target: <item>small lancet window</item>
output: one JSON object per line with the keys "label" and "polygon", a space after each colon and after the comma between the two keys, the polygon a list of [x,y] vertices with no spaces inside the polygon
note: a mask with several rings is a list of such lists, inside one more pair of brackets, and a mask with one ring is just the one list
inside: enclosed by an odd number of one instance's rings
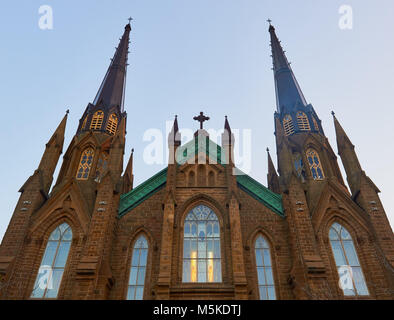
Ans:
{"label": "small lancet window", "polygon": [[94,152],[92,148],[86,148],[82,153],[80,161],[77,172],[76,177],[79,180],[87,180],[89,176],[89,173],[93,162]]}
{"label": "small lancet window", "polygon": [[91,130],[100,130],[102,126],[104,117],[104,115],[103,111],[99,110],[100,111],[95,112],[92,118],[91,124],[90,127]]}
{"label": "small lancet window", "polygon": [[107,132],[113,135],[115,134],[117,128],[118,120],[117,116],[114,113],[109,116],[109,117],[106,128]]}
{"label": "small lancet window", "polygon": [[319,156],[317,152],[313,149],[308,149],[306,153],[306,155],[311,172],[312,176],[314,180],[323,180],[324,178],[324,174]]}
{"label": "small lancet window", "polygon": [[62,223],[50,235],[41,263],[31,296],[31,298],[36,298],[40,299],[44,298],[57,298],[58,293],[71,245],[72,239],[72,231],[70,227],[67,223]]}
{"label": "small lancet window", "polygon": [[146,276],[146,271],[148,252],[148,242],[145,236],[141,235],[136,241],[134,245],[128,286],[127,300],[142,300],[143,298],[145,278]]}
{"label": "small lancet window", "polygon": [[283,128],[284,126],[285,135],[288,136],[294,133],[294,127],[292,119],[293,118],[289,115],[285,115],[284,119],[283,120]]}
{"label": "small lancet window", "polygon": [[297,152],[297,153],[294,154],[294,164],[295,170],[296,172],[298,177],[302,178],[303,181],[305,178],[305,170],[301,154]]}
{"label": "small lancet window", "polygon": [[257,274],[259,290],[259,294],[260,300],[275,300],[276,298],[274,281],[271,261],[270,248],[268,243],[263,236],[259,235],[255,242],[255,256],[256,260]]}
{"label": "small lancet window", "polygon": [[345,296],[367,296],[369,293],[358,258],[351,235],[349,233],[343,226],[335,222],[331,227],[329,233],[329,237],[332,250],[337,268],[338,274],[340,279],[339,284]]}
{"label": "small lancet window", "polygon": [[309,121],[307,116],[304,112],[300,111],[298,112],[297,113],[297,122],[298,126],[301,131],[310,131],[310,126]]}
{"label": "small lancet window", "polygon": [[216,283],[222,281],[221,266],[220,226],[216,214],[208,207],[204,205],[199,205],[188,213],[185,219],[184,226],[183,255],[183,283]]}

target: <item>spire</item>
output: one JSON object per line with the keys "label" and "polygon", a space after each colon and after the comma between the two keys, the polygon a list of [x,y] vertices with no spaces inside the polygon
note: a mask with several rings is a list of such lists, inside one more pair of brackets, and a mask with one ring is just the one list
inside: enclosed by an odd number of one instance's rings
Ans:
{"label": "spire", "polygon": [[69,110],[67,110],[65,115],[58,126],[46,145],[46,149],[43,155],[38,168],[39,171],[42,172],[43,178],[43,188],[46,193],[48,193],[53,179],[53,174],[55,170],[60,156],[62,152],[64,141],[65,130],[68,116]]}
{"label": "spire", "polygon": [[359,188],[359,180],[362,170],[362,169],[355,151],[354,146],[350,140],[339,122],[336,117],[334,112],[332,112],[336,134],[338,151],[345,169],[349,186],[353,195]]}
{"label": "spire", "polygon": [[284,51],[276,35],[274,27],[270,23],[269,29],[271,44],[273,64],[273,69],[275,82],[277,111],[282,114],[285,110],[288,112],[299,105],[306,107],[307,103],[288,61]]}
{"label": "spire", "polygon": [[122,113],[124,109],[124,92],[125,88],[127,64],[129,44],[129,36],[131,29],[130,23],[125,26],[125,30],[113,58],[97,94],[93,103],[94,105],[101,104],[107,108],[114,106],[119,106]]}
{"label": "spire", "polygon": [[132,148],[130,157],[124,173],[123,176],[123,193],[127,193],[133,189],[133,177],[134,179],[133,170],[133,160],[134,148],[133,150]]}
{"label": "spire", "polygon": [[180,145],[181,139],[179,128],[178,124],[177,115],[175,115],[173,126],[170,133],[169,132],[168,140],[169,146],[174,146],[172,145],[178,146]]}
{"label": "spire", "polygon": [[268,166],[267,183],[270,190],[276,193],[280,193],[279,182],[279,178],[273,163],[272,159],[270,155],[269,148],[267,148],[266,151],[267,151],[268,161]]}

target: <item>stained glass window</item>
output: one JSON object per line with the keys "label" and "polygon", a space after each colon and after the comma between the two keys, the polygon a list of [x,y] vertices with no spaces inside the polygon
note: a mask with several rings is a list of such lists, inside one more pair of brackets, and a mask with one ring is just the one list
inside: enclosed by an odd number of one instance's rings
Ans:
{"label": "stained glass window", "polygon": [[87,180],[89,175],[89,172],[91,168],[93,162],[94,152],[92,148],[87,148],[82,153],[79,165],[77,172],[76,177],[79,180]]}
{"label": "stained glass window", "polygon": [[146,269],[148,253],[148,243],[146,237],[142,235],[135,241],[132,257],[130,273],[128,287],[127,300],[142,300],[143,298],[145,278],[146,276]]}
{"label": "stained glass window", "polygon": [[221,265],[220,232],[219,222],[215,213],[208,207],[204,205],[199,205],[190,211],[185,218],[184,229],[183,256],[183,282],[198,282],[202,283],[211,282],[222,282]]}
{"label": "stained glass window", "polygon": [[259,293],[260,300],[275,300],[276,298],[274,281],[272,267],[270,252],[270,248],[268,243],[263,236],[259,235],[255,242],[255,252],[257,272],[258,279]]}
{"label": "stained glass window", "polygon": [[294,165],[296,172],[299,177],[304,177],[304,167],[302,158],[300,153],[295,153],[294,156]]}
{"label": "stained glass window", "polygon": [[310,131],[310,126],[309,121],[307,116],[304,112],[300,111],[298,112],[297,113],[297,122],[298,126],[301,131]]}
{"label": "stained glass window", "polygon": [[92,118],[91,124],[90,127],[91,130],[99,130],[101,129],[104,117],[104,115],[103,111],[99,110],[100,111],[95,112]]}
{"label": "stained glass window", "polygon": [[350,296],[369,295],[369,293],[358,258],[351,235],[349,233],[343,226],[335,222],[330,229],[329,233],[329,237],[340,280],[339,284],[344,293],[345,296]]}
{"label": "stained glass window", "polygon": [[294,127],[292,119],[290,115],[285,115],[284,119],[283,120],[283,125],[286,137],[294,133]]}
{"label": "stained glass window", "polygon": [[118,118],[117,118],[116,114],[111,114],[109,117],[106,128],[107,132],[108,132],[113,135],[116,131],[118,122]]}
{"label": "stained glass window", "polygon": [[306,155],[311,172],[312,176],[314,180],[320,180],[324,179],[324,174],[320,160],[318,153],[313,149],[308,149],[306,153]]}
{"label": "stained glass window", "polygon": [[63,274],[71,245],[72,239],[72,231],[70,227],[67,223],[62,223],[50,235],[38,273],[31,296],[31,298],[55,298],[57,297]]}

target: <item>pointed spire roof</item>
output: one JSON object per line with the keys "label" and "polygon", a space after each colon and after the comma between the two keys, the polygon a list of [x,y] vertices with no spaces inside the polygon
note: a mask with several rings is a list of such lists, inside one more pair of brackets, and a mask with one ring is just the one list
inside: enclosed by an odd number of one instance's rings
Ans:
{"label": "pointed spire roof", "polygon": [[55,142],[55,146],[61,151],[63,148],[65,132],[67,120],[68,118],[69,110],[67,110],[65,115],[61,121],[53,134],[49,140],[47,144],[48,145],[53,143],[54,142]]}
{"label": "pointed spire roof", "polygon": [[169,134],[168,139],[169,145],[180,145],[180,137],[179,128],[178,124],[177,115],[175,115],[173,126],[170,133]]}
{"label": "pointed spire roof", "polygon": [[101,104],[105,107],[119,106],[122,113],[124,110],[124,94],[126,79],[127,64],[129,49],[129,39],[131,28],[130,23],[125,26],[125,30],[113,58],[97,94],[93,103],[94,105]]}
{"label": "pointed spire roof", "polygon": [[226,144],[232,144],[233,136],[229,122],[227,116],[225,116],[224,132],[223,135],[224,141],[222,141]]}
{"label": "pointed spire roof", "polygon": [[268,165],[267,182],[269,189],[274,192],[279,193],[280,193],[279,180],[279,178],[276,170],[271,157],[270,155],[269,148],[267,148],[266,151],[267,151],[268,161]]}
{"label": "pointed spire roof", "polygon": [[276,93],[277,109],[278,113],[289,112],[299,105],[307,106],[306,100],[292,70],[279,40],[276,34],[274,26],[270,24],[269,29],[270,34],[274,76]]}
{"label": "pointed spire roof", "polygon": [[348,137],[346,133],[339,122],[335,115],[334,111],[331,112],[331,113],[333,117],[335,130],[336,132],[336,136],[338,149],[338,153],[341,154],[341,150],[347,145],[352,147],[353,149],[354,147],[354,146]]}

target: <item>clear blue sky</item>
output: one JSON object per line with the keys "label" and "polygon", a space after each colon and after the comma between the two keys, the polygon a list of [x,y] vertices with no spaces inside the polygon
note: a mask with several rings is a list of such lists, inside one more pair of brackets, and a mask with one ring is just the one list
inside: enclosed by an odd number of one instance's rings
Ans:
{"label": "clear blue sky", "polygon": [[[354,144],[363,168],[381,190],[381,196],[392,226],[394,222],[393,171],[393,140],[394,47],[392,33],[394,29],[394,2],[390,0],[324,1],[252,0],[155,0],[77,1],[28,0],[24,1],[0,1],[0,35],[2,46],[0,53],[2,122],[0,128],[2,139],[0,198],[0,239],[4,234],[19,196],[18,190],[37,167],[46,143],[63,116],[66,109],[70,108],[65,144],[66,148],[76,130],[79,119],[88,103],[93,100],[129,16],[134,17],[125,106],[128,116],[126,157],[133,146],[136,150],[134,169],[136,185],[153,175],[165,165],[146,165],[141,157],[146,144],[141,137],[148,128],[165,129],[165,120],[171,120],[178,113],[180,127],[197,128],[191,117],[203,109],[211,118],[206,127],[218,129],[223,127],[224,115],[228,115],[233,128],[252,129],[252,176],[265,184],[267,167],[265,148],[270,147],[275,158],[273,118],[275,98],[266,18],[271,18],[308,102],[312,103],[323,122],[324,129],[334,150],[337,150],[331,114],[332,108]],[[45,4],[52,6],[54,15],[54,30],[40,31],[38,7]],[[338,27],[339,7],[345,3],[353,7],[353,30],[342,30]]]}

